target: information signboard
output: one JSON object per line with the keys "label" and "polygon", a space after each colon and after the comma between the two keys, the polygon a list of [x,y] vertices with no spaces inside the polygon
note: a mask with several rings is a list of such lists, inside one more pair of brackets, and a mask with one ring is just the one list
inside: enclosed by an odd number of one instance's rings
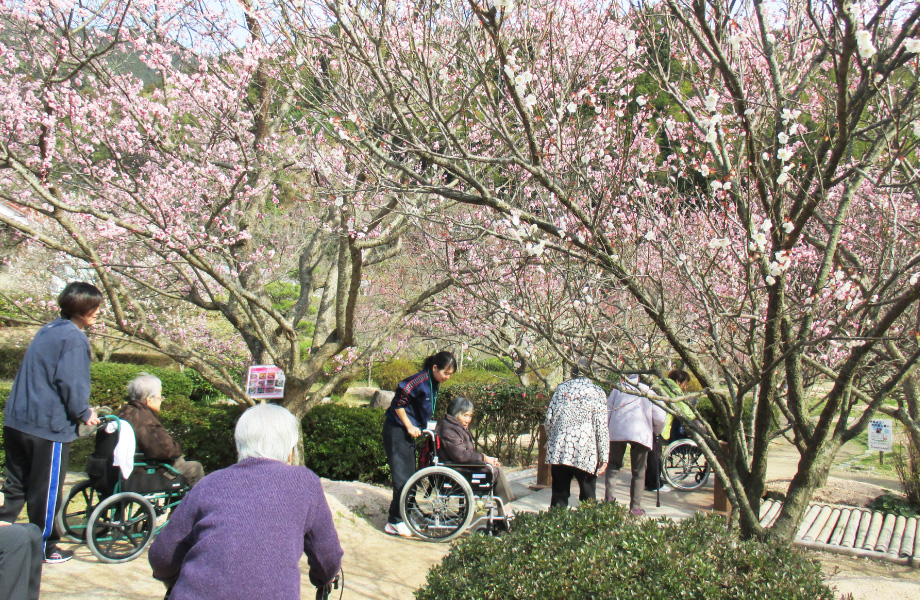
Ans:
{"label": "information signboard", "polygon": [[893,446],[893,440],[892,431],[893,421],[890,419],[874,419],[870,421],[868,432],[868,449],[871,451],[891,451]]}
{"label": "information signboard", "polygon": [[250,398],[259,399],[280,399],[284,397],[285,376],[282,370],[274,365],[254,365],[249,367],[246,381],[247,394]]}

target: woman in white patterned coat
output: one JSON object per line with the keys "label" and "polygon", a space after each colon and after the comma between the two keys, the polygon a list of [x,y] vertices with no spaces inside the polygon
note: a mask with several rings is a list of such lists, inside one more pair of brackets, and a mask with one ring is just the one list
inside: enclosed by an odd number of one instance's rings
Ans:
{"label": "woman in white patterned coat", "polygon": [[573,477],[579,483],[579,501],[595,499],[597,475],[605,470],[608,457],[608,430],[605,394],[602,389],[587,378],[577,376],[577,370],[574,378],[564,382],[557,387],[549,405],[544,425],[547,432],[546,462],[551,465],[552,489],[551,506],[567,506],[570,494],[570,487]]}

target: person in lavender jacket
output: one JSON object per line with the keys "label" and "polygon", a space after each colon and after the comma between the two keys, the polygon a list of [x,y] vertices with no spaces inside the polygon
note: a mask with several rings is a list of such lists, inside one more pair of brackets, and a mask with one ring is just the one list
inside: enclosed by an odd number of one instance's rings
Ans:
{"label": "person in lavender jacket", "polygon": [[640,516],[645,514],[642,504],[642,499],[648,455],[653,445],[653,437],[661,433],[666,423],[666,412],[661,408],[653,404],[645,395],[654,393],[648,386],[640,382],[636,374],[630,377],[612,390],[607,401],[609,424],[609,459],[610,463],[605,476],[605,501],[614,501],[614,491],[617,477],[622,466],[627,443],[630,447],[631,475],[630,508],[633,515]]}
{"label": "person in lavender jacket", "polygon": [[307,468],[293,465],[300,429],[298,421],[289,411],[277,405],[265,404],[250,408],[242,415],[234,430],[239,460],[235,465],[206,475],[184,498],[150,548],[149,557],[154,577],[172,588],[170,600],[185,600],[219,598],[223,600],[292,600],[301,598],[299,560],[304,553],[308,556],[310,581],[318,588],[330,583],[339,571],[343,552],[319,478]]}

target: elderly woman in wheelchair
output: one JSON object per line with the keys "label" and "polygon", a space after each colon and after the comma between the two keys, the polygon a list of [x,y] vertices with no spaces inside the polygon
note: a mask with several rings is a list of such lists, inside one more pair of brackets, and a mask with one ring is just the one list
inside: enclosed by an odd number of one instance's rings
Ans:
{"label": "elderly woman in wheelchair", "polygon": [[473,414],[473,405],[467,398],[459,397],[451,401],[445,418],[438,425],[436,431],[425,430],[427,439],[419,460],[420,469],[407,482],[401,495],[400,504],[401,516],[414,535],[425,541],[444,542],[454,539],[471,527],[491,533],[507,530],[512,515],[505,505],[515,499],[497,459],[476,451],[468,427]]}
{"label": "elderly woman in wheelchair", "polygon": [[94,453],[87,460],[86,471],[89,479],[77,483],[70,490],[56,517],[56,525],[61,533],[71,541],[86,542],[94,555],[104,563],[122,563],[132,560],[145,550],[162,527],[170,511],[177,506],[190,488],[184,477],[170,464],[151,460],[135,452],[135,440],[131,425],[113,415],[101,417],[101,423],[96,433]]}

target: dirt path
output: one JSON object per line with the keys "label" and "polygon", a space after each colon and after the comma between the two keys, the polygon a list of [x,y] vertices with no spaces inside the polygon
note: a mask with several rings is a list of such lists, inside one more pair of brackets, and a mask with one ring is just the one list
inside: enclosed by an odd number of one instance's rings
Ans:
{"label": "dirt path", "polygon": [[[412,599],[414,590],[424,583],[427,572],[443,558],[450,546],[390,537],[382,532],[390,496],[389,488],[354,482],[322,481],[344,550],[345,590],[343,598],[349,600]],[[124,565],[107,565],[98,562],[84,546],[74,546],[76,559],[60,565],[46,566],[43,573],[42,600],[78,600],[128,598],[158,600],[163,597],[164,587],[153,579],[145,555]],[[920,570],[888,563],[829,554],[816,553],[838,594],[852,593],[854,600],[904,600],[920,598]],[[791,477],[798,461],[793,449],[778,444],[771,452],[768,478],[779,480]],[[662,494],[662,506],[684,504],[690,513],[711,507],[711,482],[707,489],[675,496]],[[864,491],[870,486],[843,479],[861,475],[835,469],[831,480],[836,494],[849,494],[853,500],[867,499],[874,491]],[[548,504],[548,498],[535,494],[523,500],[530,510],[543,510]],[[313,598],[315,593],[306,576],[307,562],[301,562],[303,599]],[[513,482],[516,494],[528,493],[523,480]],[[621,471],[622,489],[626,494],[628,473]],[[880,483],[897,488],[897,480],[887,480]]]}

